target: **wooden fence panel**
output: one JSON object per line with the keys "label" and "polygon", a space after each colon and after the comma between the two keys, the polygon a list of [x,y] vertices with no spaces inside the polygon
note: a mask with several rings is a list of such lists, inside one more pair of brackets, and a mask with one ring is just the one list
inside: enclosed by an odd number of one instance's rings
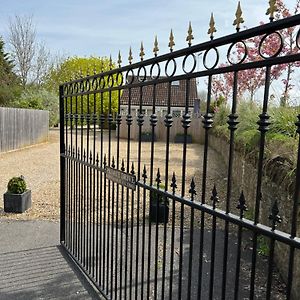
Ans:
{"label": "wooden fence panel", "polygon": [[9,108],[0,107],[0,152],[10,151],[39,143],[45,142],[48,140],[49,124],[49,112],[47,111],[29,109]]}

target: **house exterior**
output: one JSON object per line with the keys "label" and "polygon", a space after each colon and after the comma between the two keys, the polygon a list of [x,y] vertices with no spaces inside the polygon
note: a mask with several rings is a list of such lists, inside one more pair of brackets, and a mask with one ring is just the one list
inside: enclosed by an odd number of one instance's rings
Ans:
{"label": "house exterior", "polygon": [[[184,113],[186,101],[186,81],[185,80],[181,81],[171,81],[171,114],[175,117],[179,117]],[[161,83],[156,85],[156,94],[155,113],[159,116],[165,116],[167,112],[168,107],[168,89],[169,83],[167,82],[165,83]],[[143,113],[147,116],[152,114],[153,98],[153,85],[149,85],[143,87],[142,107]],[[189,110],[190,113],[196,112],[194,113],[199,113],[199,100],[197,95],[197,91],[196,78],[190,79]],[[131,115],[138,115],[139,111],[140,101],[140,88],[131,88]],[[128,89],[125,89],[121,97],[120,102],[120,109],[122,115],[126,115],[128,111],[129,93]],[[137,82],[137,78],[135,76],[134,82]]]}

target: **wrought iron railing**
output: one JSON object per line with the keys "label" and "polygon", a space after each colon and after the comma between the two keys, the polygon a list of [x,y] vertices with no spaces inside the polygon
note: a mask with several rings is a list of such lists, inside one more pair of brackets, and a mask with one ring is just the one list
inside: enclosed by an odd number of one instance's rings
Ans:
{"label": "wrought iron railing", "polygon": [[[275,199],[270,208],[270,224],[263,224],[261,209],[265,209],[263,183],[265,177],[266,137],[271,121],[268,111],[272,67],[277,65],[294,63],[300,61],[300,53],[282,53],[283,41],[280,31],[300,24],[300,15],[274,21],[275,1],[270,1],[269,13],[271,23],[240,31],[240,25],[243,21],[241,8],[239,4],[234,23],[238,32],[214,40],[215,24],[212,14],[209,29],[210,41],[192,45],[193,33],[190,23],[187,36],[188,48],[174,51],[174,36],[171,30],[169,43],[170,53],[158,55],[159,48],[157,37],[154,43],[154,57],[144,60],[144,48],[142,43],[139,62],[133,63],[132,52],[130,48],[128,65],[121,67],[121,54],[118,58],[118,68],[114,69],[110,58],[110,69],[101,73],[75,79],[60,86],[61,161],[61,242],[81,269],[94,283],[106,299],[156,298],[167,299],[216,299],[269,298],[275,297],[274,280],[276,264],[280,271],[280,276],[285,279],[285,298],[290,299],[299,295],[299,285],[294,278],[300,278],[300,271],[296,263],[299,259],[300,244],[298,224],[300,184],[300,153],[298,145],[297,160],[294,175],[291,179],[295,181],[288,217],[284,229],[276,226],[281,222],[280,211],[287,204]],[[235,137],[241,115],[237,115],[239,77],[240,71],[259,68],[265,71],[265,81],[261,113],[258,117],[259,142],[256,159],[256,182],[254,199],[247,199],[238,181],[234,181]],[[214,115],[211,110],[214,75],[233,73],[232,95],[230,99],[230,113],[227,120],[229,136],[228,147],[228,159],[226,163],[226,179],[224,191],[220,192],[217,182],[211,185],[210,144],[210,132],[214,122]],[[207,79],[206,111],[203,117],[204,141],[203,148],[192,148],[188,143],[189,126],[193,120],[190,115],[190,81],[193,77]],[[183,140],[179,148],[173,148],[173,142],[170,138],[173,120],[171,112],[171,85],[173,81],[186,81],[184,112],[182,116]],[[142,141],[144,114],[132,115],[131,93],[135,88],[139,93],[139,111],[143,112],[144,92],[148,85],[152,87],[150,124],[151,128],[150,144]],[[155,141],[157,118],[156,112],[156,93],[161,83],[168,83],[167,113],[164,117],[166,136],[164,144]],[[113,115],[111,103],[114,92],[120,102],[124,89],[129,92],[126,119],[127,137],[124,141],[120,139],[121,112],[119,104],[116,120],[116,138],[112,129]],[[247,40],[254,37],[261,37],[257,50],[261,59],[254,61],[248,60]],[[265,57],[263,50],[266,42],[273,34],[278,38],[278,47],[271,56]],[[260,237],[267,239],[269,253],[265,268],[259,255]],[[243,43],[245,51],[234,64],[231,58],[237,43]],[[137,142],[131,141],[131,125],[136,121],[139,127],[139,137]],[[218,50],[227,46],[227,65],[220,65],[220,58],[224,52]],[[197,56],[199,52],[203,52],[203,67],[197,67]],[[251,201],[254,208],[252,217],[244,214]],[[297,120],[295,115],[297,140],[300,133],[300,114]],[[108,95],[109,103],[107,113],[103,106],[104,95]],[[154,216],[149,216],[153,200],[156,205]],[[159,218],[169,217],[169,223],[159,224]],[[195,151],[203,159],[194,161],[192,156]],[[166,204],[163,213],[159,212],[159,204]],[[245,250],[250,235],[251,247]],[[286,264],[285,269],[280,262],[283,257]],[[108,122],[108,131],[104,130],[104,123]],[[234,192],[235,186],[239,191],[239,197]],[[296,40],[299,49],[299,30]],[[100,133],[96,132],[97,123],[100,127]],[[195,171],[192,177],[189,173],[190,169]],[[214,60],[207,58],[214,53]],[[179,172],[172,172],[180,165]]]}

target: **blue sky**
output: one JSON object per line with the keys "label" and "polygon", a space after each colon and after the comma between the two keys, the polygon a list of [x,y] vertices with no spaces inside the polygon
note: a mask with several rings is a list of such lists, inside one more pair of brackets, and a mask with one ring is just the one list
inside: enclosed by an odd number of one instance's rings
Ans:
{"label": "blue sky", "polygon": [[[1,0],[0,21],[0,35],[6,38],[9,17],[16,15],[33,15],[33,19],[36,26],[38,40],[43,41],[52,52],[58,52],[70,55],[87,56],[92,55],[107,56],[111,54],[116,61],[119,48],[125,60],[128,56],[128,49],[132,46],[134,59],[137,60],[141,39],[144,42],[146,57],[151,57],[154,37],[157,33],[160,46],[160,53],[167,52],[168,37],[171,28],[174,30],[176,49],[186,46],[185,39],[189,20],[192,22],[195,38],[194,43],[199,43],[208,40],[207,30],[211,11],[214,12],[218,32],[216,36],[232,33],[234,29],[232,23],[237,4],[237,0],[188,0],[178,1],[154,0],[150,1],[138,0],[88,0],[84,1],[72,0],[53,0],[49,1],[31,0]],[[265,14],[268,4],[268,0],[242,0],[241,4],[244,12],[245,26],[250,27],[255,26],[261,21],[267,22],[268,18]],[[296,0],[285,0],[288,7],[292,8]]]}

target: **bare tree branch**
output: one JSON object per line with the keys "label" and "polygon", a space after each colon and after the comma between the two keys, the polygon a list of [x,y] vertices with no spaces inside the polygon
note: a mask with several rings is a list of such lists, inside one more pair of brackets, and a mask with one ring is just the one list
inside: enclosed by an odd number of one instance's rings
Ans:
{"label": "bare tree branch", "polygon": [[8,39],[11,47],[11,52],[16,64],[16,73],[20,76],[22,85],[24,86],[28,83],[29,79],[30,73],[33,67],[33,63],[36,50],[35,42],[36,36],[36,32],[35,28],[32,23],[32,17],[25,16],[21,17],[16,15],[14,18],[9,20],[9,35]]}

